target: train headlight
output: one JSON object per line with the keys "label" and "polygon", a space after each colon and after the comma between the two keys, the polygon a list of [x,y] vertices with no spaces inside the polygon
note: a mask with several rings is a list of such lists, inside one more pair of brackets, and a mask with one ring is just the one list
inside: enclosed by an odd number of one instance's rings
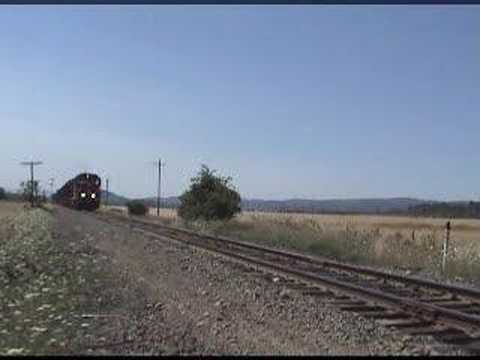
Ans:
{"label": "train headlight", "polygon": [[96,194],[92,193],[91,196],[92,199],[95,199],[96,198]]}
{"label": "train headlight", "polygon": [[82,198],[85,198],[86,197],[86,193],[82,193],[80,194]]}

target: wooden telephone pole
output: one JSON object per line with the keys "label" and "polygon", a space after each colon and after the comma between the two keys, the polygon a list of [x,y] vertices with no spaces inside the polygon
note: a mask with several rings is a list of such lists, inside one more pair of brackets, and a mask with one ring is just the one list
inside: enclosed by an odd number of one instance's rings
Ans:
{"label": "wooden telephone pole", "polygon": [[450,238],[451,225],[450,221],[447,221],[445,228],[445,234],[442,252],[442,272],[445,276],[447,269],[447,259],[449,246]]}
{"label": "wooden telephone pole", "polygon": [[106,182],[106,195],[105,206],[108,206],[109,189],[109,180],[107,177]]}
{"label": "wooden telephone pole", "polygon": [[41,161],[30,161],[28,162],[23,162],[19,163],[22,165],[26,165],[30,166],[30,170],[31,180],[30,179],[31,185],[31,191],[30,198],[32,208],[34,206],[35,198],[35,193],[34,195],[35,188],[34,183],[35,185],[34,178],[34,166],[39,165],[43,164],[42,163]]}
{"label": "wooden telephone pole", "polygon": [[161,162],[161,158],[159,158],[158,163],[158,184],[157,203],[157,216],[159,216],[160,203],[161,195],[161,168],[166,164]]}
{"label": "wooden telephone pole", "polygon": [[50,191],[50,197],[53,203],[54,187],[54,183],[55,179],[53,177],[49,179]]}

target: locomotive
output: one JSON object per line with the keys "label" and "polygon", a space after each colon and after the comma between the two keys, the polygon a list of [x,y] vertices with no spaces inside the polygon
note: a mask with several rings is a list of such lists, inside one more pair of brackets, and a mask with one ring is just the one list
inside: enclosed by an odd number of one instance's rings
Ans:
{"label": "locomotive", "polygon": [[64,206],[78,210],[96,211],[100,206],[101,186],[101,180],[98,175],[91,173],[82,173],[66,182],[63,187],[56,192],[53,197],[54,202]]}

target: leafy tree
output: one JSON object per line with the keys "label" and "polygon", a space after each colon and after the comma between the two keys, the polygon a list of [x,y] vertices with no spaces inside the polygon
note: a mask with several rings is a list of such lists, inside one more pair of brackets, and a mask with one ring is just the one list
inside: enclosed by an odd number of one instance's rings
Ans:
{"label": "leafy tree", "polygon": [[142,215],[142,216],[146,214],[148,210],[147,206],[141,202],[137,201],[131,201],[127,203],[127,206],[129,214],[136,215]]}
{"label": "leafy tree", "polygon": [[4,189],[5,188],[0,187],[0,200],[6,199],[6,193]]}
{"label": "leafy tree", "polygon": [[215,170],[210,170],[206,165],[202,165],[201,169],[196,177],[191,178],[190,189],[184,192],[180,197],[181,204],[178,210],[178,215],[186,220],[229,220],[237,213],[241,211],[240,207],[241,197],[231,184],[232,177],[215,176]]}
{"label": "leafy tree", "polygon": [[445,202],[430,204],[423,204],[409,208],[410,213],[416,216],[448,217],[455,218],[480,218],[480,202],[471,201],[467,203],[449,203]]}
{"label": "leafy tree", "polygon": [[20,185],[20,193],[23,199],[26,200],[31,201],[32,193],[32,188],[33,186],[33,193],[34,199],[38,196],[39,188],[39,183],[38,181],[34,181],[32,186],[32,181],[30,179],[29,181],[21,182]]}

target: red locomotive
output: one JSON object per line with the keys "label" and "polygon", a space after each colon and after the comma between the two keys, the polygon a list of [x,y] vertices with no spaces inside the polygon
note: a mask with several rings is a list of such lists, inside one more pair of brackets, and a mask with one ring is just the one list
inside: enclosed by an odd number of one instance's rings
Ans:
{"label": "red locomotive", "polygon": [[73,209],[81,210],[94,211],[98,209],[100,205],[101,189],[101,180],[98,175],[90,173],[82,173],[74,178],[66,182],[64,186],[57,191],[53,198],[54,202]]}

